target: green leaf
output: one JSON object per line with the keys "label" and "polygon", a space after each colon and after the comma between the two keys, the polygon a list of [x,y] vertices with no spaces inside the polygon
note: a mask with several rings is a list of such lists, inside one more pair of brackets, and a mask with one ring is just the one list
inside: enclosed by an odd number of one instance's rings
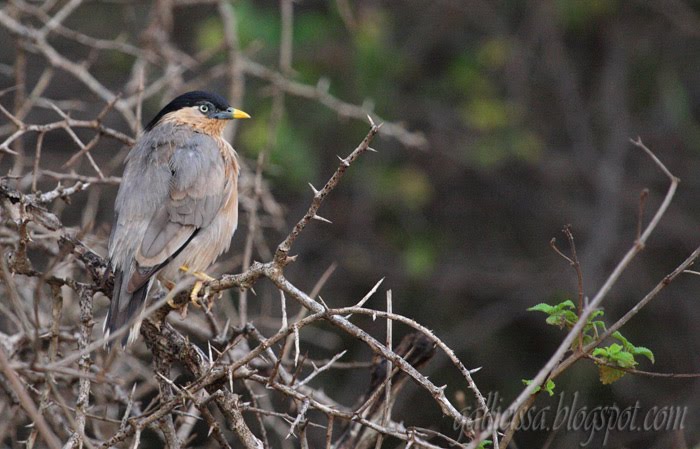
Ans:
{"label": "green leaf", "polygon": [[546,319],[546,324],[557,326],[561,328],[567,327],[568,328],[572,327],[577,322],[578,317],[572,309],[576,309],[574,304],[571,300],[567,300],[553,306],[545,303],[541,303],[527,309],[529,311],[537,311],[545,313],[550,316]]}
{"label": "green leaf", "polygon": [[624,347],[618,344],[614,343],[607,347],[607,355],[608,357],[612,357],[621,352],[623,348]]}
{"label": "green leaf", "polygon": [[606,327],[604,322],[599,320],[595,321],[591,321],[590,324],[592,325],[593,329],[593,330],[597,330],[599,328],[604,331],[606,330]]}
{"label": "green leaf", "polygon": [[611,384],[621,378],[626,374],[625,371],[620,370],[603,365],[599,365],[599,377],[602,384],[607,385]]}
{"label": "green leaf", "polygon": [[537,311],[549,314],[553,312],[555,309],[554,307],[548,304],[544,303],[540,303],[527,309],[527,311]]}
{"label": "green leaf", "polygon": [[626,349],[631,347],[635,347],[618,331],[615,331],[612,336],[616,339],[619,340]]}
{"label": "green leaf", "polygon": [[653,363],[655,363],[655,360],[653,352],[649,349],[645,347],[635,347],[634,351],[633,352],[634,355],[642,355],[646,357]]}
{"label": "green leaf", "polygon": [[612,356],[611,359],[613,361],[619,366],[623,368],[632,368],[637,365],[637,363],[634,358],[634,354],[624,351],[620,351]]}
{"label": "green leaf", "polygon": [[[532,382],[532,380],[526,379],[521,379],[524,385],[529,386]],[[532,393],[533,395],[537,393],[541,390],[541,388],[540,386],[536,386]]]}
{"label": "green leaf", "polygon": [[572,327],[576,323],[578,316],[571,311],[565,310],[555,312],[549,316],[546,320],[548,324],[557,326],[561,328],[568,327]]}
{"label": "green leaf", "polygon": [[[654,355],[650,349],[643,347],[638,347],[633,344],[619,332],[615,332],[612,336],[622,344],[615,343],[603,348],[597,348],[591,352],[592,356],[602,359],[597,362],[599,366],[599,373],[600,379],[603,384],[610,384],[618,380],[625,375],[625,371],[615,368],[615,366],[622,368],[631,369],[638,365],[635,356],[640,355],[646,357],[654,364]],[[601,362],[605,362],[604,366]]]}
{"label": "green leaf", "polygon": [[[595,341],[595,337],[590,335],[584,334],[583,339],[583,344],[584,346],[589,344]],[[572,343],[572,349],[576,349],[577,345],[578,347],[578,343],[575,339]]]}
{"label": "green leaf", "polygon": [[621,342],[624,349],[628,352],[634,355],[641,355],[646,357],[653,363],[655,363],[655,359],[652,351],[645,347],[640,346],[636,346],[633,344],[618,331],[611,335],[616,339]]}
{"label": "green leaf", "polygon": [[592,353],[593,356],[602,358],[607,363],[625,368],[633,368],[637,363],[634,359],[634,355],[631,353],[626,351],[621,345],[616,344],[612,344],[606,348],[596,348]]}
{"label": "green leaf", "polygon": [[[595,357],[600,357],[605,363],[622,367],[630,368],[629,363],[635,364],[632,354],[625,352],[621,346],[617,344],[613,344],[606,348],[597,348],[591,353]],[[625,371],[620,370],[610,366],[598,363],[599,373],[599,377],[602,384],[607,385],[612,383],[618,380],[626,374]]]}
{"label": "green leaf", "polygon": [[555,385],[554,381],[552,379],[548,379],[545,384],[545,386],[543,390],[547,392],[550,396],[550,397],[554,395],[554,391]]}
{"label": "green leaf", "polygon": [[592,356],[597,357],[607,357],[607,349],[605,348],[595,348],[593,352],[592,351]]}
{"label": "green leaf", "polygon": [[[554,389],[556,385],[552,379],[548,379],[545,384],[544,389],[540,386],[536,386],[532,394],[535,394],[543,390],[547,392],[550,396],[554,396]],[[521,379],[524,385],[529,386],[532,382],[532,380],[526,379]]]}
{"label": "green leaf", "polygon": [[604,311],[599,309],[591,313],[591,314],[589,317],[589,321],[591,321],[591,323],[593,319],[604,315]]}
{"label": "green leaf", "polygon": [[566,308],[571,309],[575,309],[576,307],[574,303],[570,300],[566,300],[556,306],[560,309],[560,310]]}
{"label": "green leaf", "polygon": [[488,439],[482,441],[481,442],[477,447],[477,449],[484,449],[488,446],[492,446],[492,440]]}

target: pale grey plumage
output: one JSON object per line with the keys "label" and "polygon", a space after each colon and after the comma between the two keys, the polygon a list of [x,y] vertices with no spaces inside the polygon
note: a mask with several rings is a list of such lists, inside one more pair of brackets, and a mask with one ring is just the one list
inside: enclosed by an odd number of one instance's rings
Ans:
{"label": "pale grey plumage", "polygon": [[[144,307],[147,294],[155,275],[161,280],[176,282],[180,274],[179,267],[186,264],[192,271],[204,271],[228,247],[237,223],[237,181],[238,169],[235,153],[228,143],[219,137],[206,134],[189,126],[166,120],[144,134],[129,154],[115,205],[115,217],[109,244],[109,257],[115,276],[115,289],[105,327],[105,333],[113,332],[124,325]],[[138,327],[130,332],[129,341],[136,337]]]}

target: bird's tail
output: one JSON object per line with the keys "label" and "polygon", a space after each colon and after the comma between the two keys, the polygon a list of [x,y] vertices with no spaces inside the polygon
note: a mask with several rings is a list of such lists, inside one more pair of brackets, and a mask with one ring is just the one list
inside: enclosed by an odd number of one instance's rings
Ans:
{"label": "bird's tail", "polygon": [[[107,340],[112,333],[120,329],[130,322],[135,315],[139,314],[143,311],[151,282],[147,282],[132,293],[129,293],[127,288],[129,277],[121,269],[114,272],[114,289],[110,306],[109,311],[105,320],[103,331]],[[120,343],[122,348],[131,343],[137,338],[140,329],[141,319],[139,318],[132,326],[128,334],[123,335]],[[108,341],[105,345],[106,348],[111,349],[112,343]]]}

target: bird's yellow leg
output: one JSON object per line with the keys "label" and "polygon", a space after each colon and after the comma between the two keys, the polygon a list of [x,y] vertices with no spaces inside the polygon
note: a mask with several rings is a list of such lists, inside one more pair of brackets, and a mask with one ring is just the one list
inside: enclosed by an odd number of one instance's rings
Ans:
{"label": "bird's yellow leg", "polygon": [[[173,309],[177,309],[179,308],[177,304],[175,304],[174,300],[174,296],[169,293],[168,295],[169,297],[167,300],[167,304]],[[174,288],[175,288],[175,283],[170,281],[163,281],[163,284],[166,289],[170,291]]]}
{"label": "bird's yellow leg", "polygon": [[[169,293],[167,303],[172,309],[178,310],[181,317],[183,320],[187,316],[188,308],[189,303],[185,303],[184,306],[180,304],[176,304],[174,300],[175,296]],[[173,290],[176,286],[175,282],[169,281],[164,282],[165,287],[169,290]]]}
{"label": "bird's yellow leg", "polygon": [[195,283],[191,291],[190,296],[190,302],[197,307],[201,307],[200,303],[198,299],[198,295],[202,288],[204,282],[208,282],[216,279],[201,271],[191,271],[190,268],[185,265],[180,266],[180,270],[193,275],[194,277],[198,279]]}

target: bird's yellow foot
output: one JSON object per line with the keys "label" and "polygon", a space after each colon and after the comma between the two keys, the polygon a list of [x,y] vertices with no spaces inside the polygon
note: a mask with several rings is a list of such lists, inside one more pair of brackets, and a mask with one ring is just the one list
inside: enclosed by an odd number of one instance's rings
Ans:
{"label": "bird's yellow foot", "polygon": [[176,303],[175,301],[175,297],[173,295],[169,295],[169,299],[167,299],[167,304],[171,307],[169,308],[177,310],[180,315],[182,319],[186,318],[188,311],[188,307],[189,303],[188,302],[184,303],[184,305]]}
{"label": "bird's yellow foot", "polygon": [[[190,301],[193,305],[197,307],[202,307],[198,297],[199,293],[203,286],[204,282],[208,282],[216,279],[201,271],[191,271],[186,265],[180,266],[180,270],[193,275],[194,277],[198,279],[195,283],[191,291],[190,296]],[[209,301],[207,301],[207,311],[211,308],[212,303]],[[205,293],[205,299],[207,296]]]}
{"label": "bird's yellow foot", "polygon": [[[180,309],[178,308],[182,307],[175,303],[174,299],[176,298],[172,295],[170,294],[168,295],[167,304],[173,309]],[[165,280],[167,281],[162,281],[165,288],[169,291],[173,290],[174,289],[176,285],[174,282]]]}

